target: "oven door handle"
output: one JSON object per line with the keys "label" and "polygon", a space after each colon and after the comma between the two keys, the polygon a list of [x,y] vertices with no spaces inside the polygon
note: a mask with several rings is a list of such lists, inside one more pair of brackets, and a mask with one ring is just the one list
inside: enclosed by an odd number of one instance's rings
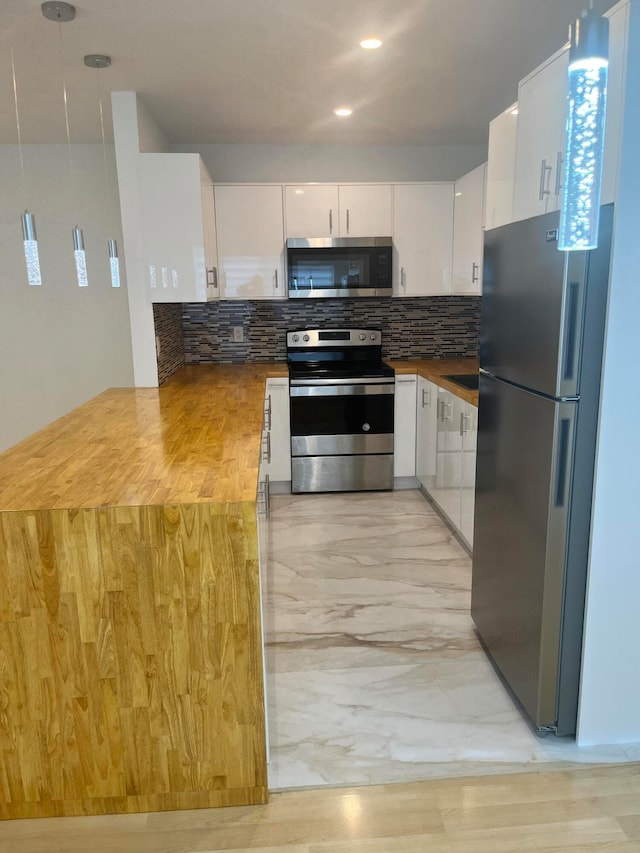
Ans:
{"label": "oven door handle", "polygon": [[348,386],[360,384],[370,384],[381,385],[386,384],[393,385],[396,379],[393,376],[389,377],[358,377],[341,379],[337,378],[311,379],[291,379],[290,386],[342,386],[340,385]]}
{"label": "oven door handle", "polygon": [[393,384],[369,384],[328,385],[316,386],[298,386],[290,388],[290,397],[312,397],[316,396],[329,397],[365,395],[394,395],[395,388]]}

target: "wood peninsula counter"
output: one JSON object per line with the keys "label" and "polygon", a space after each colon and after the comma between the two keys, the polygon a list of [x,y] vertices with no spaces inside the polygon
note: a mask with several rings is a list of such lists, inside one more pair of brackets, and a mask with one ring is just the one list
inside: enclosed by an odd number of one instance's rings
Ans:
{"label": "wood peninsula counter", "polygon": [[267,790],[256,513],[256,499],[265,378],[287,374],[285,365],[187,367],[161,389],[111,389],[0,456],[0,818],[164,810],[266,802]]}

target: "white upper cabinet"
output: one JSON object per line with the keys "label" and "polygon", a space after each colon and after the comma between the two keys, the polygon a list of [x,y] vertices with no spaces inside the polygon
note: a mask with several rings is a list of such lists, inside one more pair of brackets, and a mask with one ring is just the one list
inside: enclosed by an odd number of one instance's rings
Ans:
{"label": "white upper cabinet", "polygon": [[340,237],[363,237],[392,236],[392,187],[388,185],[348,185],[339,187],[339,203]]}
{"label": "white upper cabinet", "polygon": [[372,185],[334,185],[317,184],[313,185],[290,185],[285,187],[286,220],[285,231],[287,237],[357,237],[392,236],[392,203],[393,189],[391,185],[378,184]]}
{"label": "white upper cabinet", "polygon": [[519,106],[513,216],[514,221],[520,220],[559,209],[562,184],[564,141],[565,136],[568,50],[564,49],[520,83],[518,102]]}
{"label": "white upper cabinet", "polygon": [[453,266],[452,290],[453,294],[480,295],[482,291],[483,231],[484,196],[486,164],[483,164],[456,181],[454,195]]}
{"label": "white upper cabinet", "polygon": [[486,231],[511,222],[513,215],[513,200],[515,177],[518,118],[518,105],[514,104],[490,122],[489,131],[488,158],[486,178],[485,205],[484,222]]}
{"label": "white upper cabinet", "polygon": [[217,239],[219,266],[219,283],[221,297],[227,299],[270,299],[285,298],[287,294],[284,277],[284,244],[282,187],[267,185],[217,185],[215,189],[215,206],[217,225]]}
{"label": "white upper cabinet", "polygon": [[216,241],[211,189],[212,181],[198,154],[172,154],[144,153],[139,155],[146,279],[146,283],[152,302],[201,302],[217,296],[217,290],[214,286],[216,278]]}
{"label": "white upper cabinet", "polygon": [[339,204],[339,189],[337,185],[319,185],[301,185],[285,187],[285,215],[286,219],[285,232],[287,237],[333,237],[339,235],[339,220],[338,216]]}
{"label": "white upper cabinet", "polygon": [[393,195],[394,237],[394,296],[448,295],[451,291],[452,248],[453,240],[453,183],[441,184],[400,184],[395,186]]}

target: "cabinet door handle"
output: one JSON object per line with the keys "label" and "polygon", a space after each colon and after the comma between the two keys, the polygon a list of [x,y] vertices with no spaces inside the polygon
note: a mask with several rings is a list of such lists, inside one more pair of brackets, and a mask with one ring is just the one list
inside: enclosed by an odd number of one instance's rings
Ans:
{"label": "cabinet door handle", "polygon": [[539,196],[540,201],[544,200],[545,195],[550,195],[550,191],[547,187],[547,173],[550,178],[552,167],[547,165],[546,159],[543,159],[541,165]]}
{"label": "cabinet door handle", "polygon": [[427,407],[431,405],[431,393],[430,389],[422,388],[422,408]]}
{"label": "cabinet door handle", "polygon": [[278,271],[276,267],[275,272],[275,288],[277,291],[278,287]]}
{"label": "cabinet door handle", "polygon": [[461,411],[460,416],[460,436],[462,437],[464,436],[465,428],[465,415]]}
{"label": "cabinet door handle", "polygon": [[332,234],[333,227],[332,222],[332,209],[329,209],[329,230],[331,236]]}
{"label": "cabinet door handle", "polygon": [[556,166],[555,189],[555,195],[559,196],[562,189],[563,156],[562,152],[558,152],[557,157]]}
{"label": "cabinet door handle", "polygon": [[350,213],[349,209],[347,209],[346,214],[346,226],[347,234],[349,234],[350,220]]}
{"label": "cabinet door handle", "polygon": [[263,448],[263,452],[262,457],[263,461],[269,464],[271,461],[271,450],[270,433],[268,430],[265,435],[264,441],[265,447]]}
{"label": "cabinet door handle", "polygon": [[266,429],[270,431],[272,427],[272,401],[270,393],[267,397],[267,406],[265,410]]}
{"label": "cabinet door handle", "polygon": [[479,279],[478,278],[479,264],[478,264],[474,262],[472,265],[472,280],[471,278],[472,283],[477,283]]}
{"label": "cabinet door handle", "polygon": [[206,280],[207,285],[217,289],[218,285],[217,278],[217,270],[215,266],[206,270],[207,282]]}
{"label": "cabinet door handle", "polygon": [[269,519],[270,515],[270,479],[268,473],[265,476],[265,485],[266,507],[266,518]]}
{"label": "cabinet door handle", "polygon": [[401,286],[404,292],[405,290],[406,292],[406,277],[404,267],[401,267],[400,274]]}
{"label": "cabinet door handle", "polygon": [[438,398],[437,402],[436,413],[436,419],[438,420],[442,420],[442,400]]}

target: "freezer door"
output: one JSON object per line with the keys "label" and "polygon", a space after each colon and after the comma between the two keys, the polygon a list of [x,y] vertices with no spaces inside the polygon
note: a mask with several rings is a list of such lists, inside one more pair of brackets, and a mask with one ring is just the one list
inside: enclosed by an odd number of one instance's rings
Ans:
{"label": "freezer door", "polygon": [[557,402],[481,375],[480,394],[471,613],[482,640],[502,674],[537,727],[555,726],[557,718],[557,681],[562,618],[568,523],[576,412],[579,404]]}
{"label": "freezer door", "polygon": [[561,252],[556,248],[559,214],[554,212],[485,232],[483,299],[480,336],[480,363],[488,373],[552,397],[579,396],[582,351],[599,361],[602,345],[601,340],[608,275],[613,206],[608,204],[601,211],[599,248],[591,252]]}

